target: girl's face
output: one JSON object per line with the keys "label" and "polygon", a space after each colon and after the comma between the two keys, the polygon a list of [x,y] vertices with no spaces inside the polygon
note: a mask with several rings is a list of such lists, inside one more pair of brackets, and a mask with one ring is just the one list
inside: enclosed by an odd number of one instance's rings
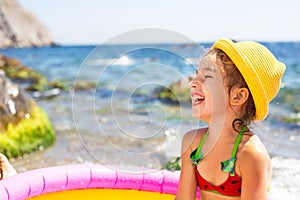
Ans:
{"label": "girl's face", "polygon": [[208,123],[209,123],[213,120],[220,120],[224,119],[226,113],[226,109],[228,104],[228,92],[226,91],[223,79],[224,79],[225,73],[223,69],[223,65],[219,62],[217,62],[215,54],[207,54],[201,61],[196,72],[196,76],[194,78],[190,83],[190,89],[192,101],[192,113],[193,117],[198,118]]}

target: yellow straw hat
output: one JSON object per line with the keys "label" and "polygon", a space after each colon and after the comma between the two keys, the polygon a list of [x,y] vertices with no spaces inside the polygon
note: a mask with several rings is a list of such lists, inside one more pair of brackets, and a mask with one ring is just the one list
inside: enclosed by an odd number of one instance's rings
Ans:
{"label": "yellow straw hat", "polygon": [[228,56],[233,62],[239,70],[245,80],[252,95],[254,102],[256,110],[256,114],[254,120],[264,120],[268,113],[268,109],[270,101],[274,98],[280,89],[281,79],[282,76],[285,71],[286,67],[283,63],[278,61],[270,51],[264,46],[258,43],[251,41],[244,41],[235,43],[228,39],[219,39],[213,44],[212,49],[220,49],[225,52]]}

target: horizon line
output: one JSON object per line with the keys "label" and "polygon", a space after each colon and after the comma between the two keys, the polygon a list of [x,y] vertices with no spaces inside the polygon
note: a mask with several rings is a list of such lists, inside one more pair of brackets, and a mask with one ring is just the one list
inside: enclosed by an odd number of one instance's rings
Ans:
{"label": "horizon line", "polygon": [[[183,42],[185,41],[179,42],[174,42],[176,41],[170,42],[172,41],[162,42],[157,42],[153,41],[147,42],[117,42],[113,43],[105,42],[101,42],[97,43],[93,42],[76,42],[72,43],[66,42],[67,43],[56,42],[52,42],[56,45],[53,46],[88,46],[107,45],[152,45],[171,44],[206,44],[213,43],[216,41],[214,40],[212,41],[201,41],[193,43],[189,42]],[[235,40],[238,41],[253,41],[261,43],[296,43],[300,42],[300,40],[257,40],[243,39],[241,40]]]}

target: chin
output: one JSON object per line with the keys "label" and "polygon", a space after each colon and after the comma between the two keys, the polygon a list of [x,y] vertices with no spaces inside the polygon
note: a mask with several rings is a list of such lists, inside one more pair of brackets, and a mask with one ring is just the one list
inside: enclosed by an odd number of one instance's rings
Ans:
{"label": "chin", "polygon": [[205,116],[202,114],[198,112],[192,112],[192,117],[200,120],[206,122],[208,122],[208,119],[211,117]]}

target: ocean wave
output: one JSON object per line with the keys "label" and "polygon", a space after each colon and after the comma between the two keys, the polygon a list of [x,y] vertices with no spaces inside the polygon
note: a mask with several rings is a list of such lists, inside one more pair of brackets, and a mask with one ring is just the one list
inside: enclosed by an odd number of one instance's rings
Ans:
{"label": "ocean wave", "polygon": [[135,60],[128,57],[129,56],[124,55],[118,58],[105,58],[93,59],[89,59],[86,61],[85,62],[86,65],[93,66],[106,66],[110,65],[115,66],[126,66],[133,65],[135,64]]}
{"label": "ocean wave", "polygon": [[300,186],[299,188],[300,180],[300,160],[294,159],[288,159],[280,157],[274,157],[276,158],[272,158],[272,179],[271,192],[272,200],[280,200],[282,199],[295,200],[299,199],[300,195]]}

